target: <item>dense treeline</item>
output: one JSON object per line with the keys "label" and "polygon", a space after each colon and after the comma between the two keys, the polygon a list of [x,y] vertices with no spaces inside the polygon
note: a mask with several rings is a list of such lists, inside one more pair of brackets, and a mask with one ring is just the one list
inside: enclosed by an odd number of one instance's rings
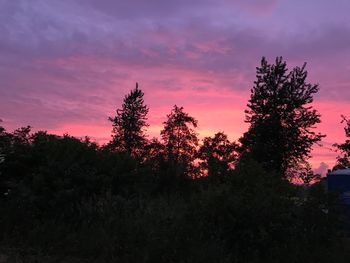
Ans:
{"label": "dense treeline", "polygon": [[[166,119],[160,138],[149,139],[146,135],[148,107],[143,99],[144,94],[138,86],[125,96],[122,106],[110,120],[113,126],[112,139],[107,145],[99,146],[88,138],[80,139],[68,135],[58,136],[41,131],[32,133],[30,127],[24,127],[10,133],[0,126],[0,252],[17,262],[300,262],[345,262],[348,253],[343,238],[341,206],[337,204],[336,197],[326,193],[322,182],[309,185],[316,177],[312,172],[307,162],[312,145],[320,141],[323,135],[313,132],[312,127],[320,121],[320,117],[310,104],[319,87],[306,83],[305,66],[287,71],[286,64],[278,57],[275,64],[269,64],[264,58],[257,72],[257,79],[252,90],[245,117],[251,126],[238,142],[231,142],[223,131],[199,141],[196,129],[198,122],[182,108],[175,105]],[[348,156],[348,141],[337,147],[345,153],[339,160],[343,163]],[[298,185],[290,184],[290,178],[301,178],[306,184]]]}

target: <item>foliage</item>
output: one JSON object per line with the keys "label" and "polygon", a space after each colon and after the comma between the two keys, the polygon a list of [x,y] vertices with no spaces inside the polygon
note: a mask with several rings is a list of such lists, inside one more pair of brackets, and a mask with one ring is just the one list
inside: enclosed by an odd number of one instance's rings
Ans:
{"label": "foliage", "polygon": [[165,164],[165,160],[164,156],[165,150],[165,146],[156,138],[152,138],[145,147],[145,152],[147,152],[147,156],[146,154],[145,157],[144,163],[150,167],[153,173],[157,174],[156,173],[163,169],[163,167]]}
{"label": "foliage", "polygon": [[146,121],[147,121],[147,115],[149,110],[148,106],[144,104],[144,98],[143,100],[144,93],[138,88],[138,84],[136,82],[136,88],[132,90],[129,94],[125,96],[123,103],[122,108],[117,110],[115,118],[110,117],[109,119],[113,124],[113,138],[110,146],[120,152],[125,152],[131,155],[136,156],[140,156],[142,153],[147,140],[146,141],[145,129],[148,125]]}
{"label": "foliage", "polygon": [[[350,254],[344,235],[348,234],[345,214],[334,193],[327,193],[323,183],[312,172],[307,160],[311,145],[319,141],[322,136],[311,131],[312,126],[319,122],[319,115],[308,104],[312,102],[312,95],[318,91],[317,86],[305,83],[307,74],[304,68],[296,68],[287,74],[286,64],[279,57],[274,65],[269,65],[263,58],[248,106],[247,120],[251,125],[248,132],[240,139],[241,146],[229,141],[226,134],[220,132],[211,137],[206,137],[200,146],[195,130],[198,124],[197,120],[175,105],[164,124],[161,134],[162,142],[155,138],[147,140],[145,134],[148,109],[143,100],[144,93],[136,87],[125,97],[123,106],[111,120],[113,124],[113,141],[107,145],[99,146],[88,138],[80,139],[68,135],[58,136],[42,131],[32,133],[30,125],[9,133],[0,125],[0,262],[5,254],[10,262],[185,262],[273,262],[346,262]],[[305,185],[295,185],[285,179],[286,173],[294,170],[299,173]],[[348,141],[338,146],[348,158]],[[208,176],[199,176],[198,168],[208,171]],[[349,138],[350,126],[348,120],[346,133]]]}
{"label": "foliage", "polygon": [[196,148],[198,145],[198,140],[197,135],[194,129],[197,127],[197,120],[192,117],[184,111],[183,107],[179,107],[175,105],[171,112],[167,117],[167,119],[164,123],[164,127],[161,132],[162,140],[164,141],[165,149],[165,157],[170,169],[174,171],[177,176],[185,174],[192,176],[196,175],[195,174],[195,169],[193,165],[193,160],[194,162],[196,152]]}
{"label": "foliage", "polygon": [[294,174],[298,173],[298,178],[294,178],[297,180],[299,179],[304,185],[308,186],[314,183],[316,183],[320,181],[321,179],[321,175],[319,174],[314,173],[312,169],[310,164],[307,162],[302,162],[297,168],[298,170],[294,172]]}
{"label": "foliage", "polygon": [[295,166],[309,156],[313,144],[319,142],[323,136],[313,131],[314,125],[320,122],[320,116],[314,108],[310,105],[313,101],[313,95],[318,92],[318,86],[306,82],[307,72],[305,69],[306,63],[301,67],[295,67],[289,73],[286,64],[281,57],[276,58],[275,64],[269,64],[265,58],[262,59],[261,66],[257,68],[257,78],[251,91],[251,95],[246,112],[246,122],[250,123],[249,129],[240,140],[242,144],[242,158],[251,158],[259,162],[268,170],[273,170],[285,177],[287,177],[291,167]]}
{"label": "foliage", "polygon": [[[70,159],[75,159],[83,169],[86,164],[84,160],[94,161],[87,156],[80,157],[74,153],[83,148],[99,160],[94,165],[99,172],[105,167],[124,166],[127,160],[115,164],[115,159],[93,147],[69,138],[56,138],[49,135],[39,134],[41,143],[53,140],[60,152],[68,146],[73,153],[66,162],[67,155],[61,159],[62,167],[57,162],[44,164],[53,171],[57,169],[56,180],[40,183],[40,188],[51,187],[49,191],[39,191],[34,179],[1,200],[0,212],[7,217],[0,217],[0,242],[3,252],[17,260],[22,258],[24,262],[89,262],[298,262],[341,262],[333,245],[342,243],[338,239],[337,216],[333,211],[327,195],[321,187],[309,190],[307,195],[299,196],[297,187],[268,173],[256,162],[240,163],[230,175],[216,181],[207,182],[207,178],[184,181],[180,192],[176,191],[169,192],[157,191],[163,183],[160,179],[149,174],[133,174],[133,168],[122,177],[118,171],[114,176],[118,179],[113,187],[110,183],[104,183],[104,187],[96,187],[108,179],[108,174],[104,174],[96,180],[75,182],[75,178],[82,175],[78,169],[71,170]],[[35,152],[40,150],[42,154],[47,153],[53,158],[50,147],[43,147],[36,143]],[[32,163],[32,170],[37,170],[38,163]],[[80,188],[89,189],[87,194]],[[48,172],[44,175],[52,180]],[[106,190],[97,192],[97,188]],[[116,190],[108,189],[108,185]],[[72,198],[74,192],[79,193]],[[329,214],[323,213],[328,209]]]}
{"label": "foliage", "polygon": [[338,148],[338,149],[342,154],[342,155],[337,157],[337,162],[333,170],[349,168],[350,166],[350,120],[349,120],[344,116],[342,116],[343,120],[342,119],[342,123],[345,123],[346,125],[344,129],[346,138],[345,142],[341,144],[334,144],[334,146]]}
{"label": "foliage", "polygon": [[208,176],[218,176],[227,175],[228,171],[232,169],[235,162],[237,158],[237,144],[229,141],[226,134],[222,132],[218,132],[212,137],[204,137],[203,142],[198,151],[197,157],[201,160],[200,163],[200,167],[205,171],[206,171]]}

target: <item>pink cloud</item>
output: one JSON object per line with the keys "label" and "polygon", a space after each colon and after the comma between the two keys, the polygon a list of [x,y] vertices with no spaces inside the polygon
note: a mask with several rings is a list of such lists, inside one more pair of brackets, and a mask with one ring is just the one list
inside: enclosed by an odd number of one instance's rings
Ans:
{"label": "pink cloud", "polygon": [[[350,38],[347,12],[350,3],[341,3],[341,10],[333,5],[314,1],[297,5],[275,0],[193,1],[126,1],[59,1],[49,4],[40,0],[33,0],[33,4],[25,6],[23,1],[10,1],[4,4],[0,12],[0,34],[4,36],[0,40],[0,110],[5,126],[11,129],[28,124],[37,129],[47,129],[61,134],[67,132],[77,136],[89,135],[99,140],[109,139],[111,127],[107,120],[121,104],[124,96],[138,81],[145,92],[146,103],[150,105],[149,136],[157,136],[162,127],[162,123],[174,104],[184,106],[187,111],[199,120],[199,132],[201,137],[223,130],[235,141],[248,127],[244,120],[244,111],[255,76],[255,68],[263,55],[273,60],[277,56],[283,55],[291,67],[308,61],[309,79],[312,83],[319,83],[321,88],[313,106],[322,114],[322,122],[317,129],[326,134],[325,147],[315,147],[311,161],[316,169],[322,161],[332,167],[336,154],[330,150],[332,143],[344,141],[343,128],[340,123],[340,115],[349,113],[350,85],[349,70]],[[317,16],[314,10],[314,4],[324,7]],[[301,25],[297,24],[299,12],[305,14]],[[329,16],[336,13],[330,23]]]}

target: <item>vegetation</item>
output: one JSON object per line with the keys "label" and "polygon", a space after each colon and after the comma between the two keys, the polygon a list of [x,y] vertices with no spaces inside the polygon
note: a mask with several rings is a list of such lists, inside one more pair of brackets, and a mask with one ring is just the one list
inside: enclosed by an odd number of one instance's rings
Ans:
{"label": "vegetation", "polygon": [[183,107],[179,107],[175,105],[171,112],[167,117],[167,119],[164,123],[164,128],[161,132],[162,140],[163,138],[165,148],[164,157],[167,161],[169,168],[174,172],[176,176],[182,176],[186,175],[190,176],[194,176],[195,174],[193,162],[195,157],[196,149],[198,145],[198,140],[197,135],[193,128],[197,128],[197,120],[190,116],[189,114],[185,113]]}
{"label": "vegetation", "polygon": [[250,127],[240,140],[242,144],[242,155],[246,158],[252,158],[260,163],[268,170],[275,170],[280,175],[284,177],[290,177],[295,175],[296,167],[304,164],[307,157],[309,157],[312,145],[320,141],[324,136],[313,131],[314,125],[320,122],[320,115],[310,105],[313,101],[313,94],[317,93],[318,89],[318,85],[313,85],[306,82],[307,72],[305,69],[306,63],[301,67],[295,67],[288,73],[287,64],[281,58],[276,58],[275,64],[269,64],[265,58],[262,59],[261,66],[257,68],[257,78],[251,91],[251,95],[246,112],[246,122],[250,123]]}
{"label": "vegetation", "polygon": [[337,162],[334,168],[332,169],[339,169],[350,168],[350,120],[349,120],[344,116],[342,116],[343,120],[342,119],[342,123],[345,123],[346,125],[344,129],[346,137],[346,139],[344,143],[340,144],[334,144],[341,153],[341,155],[337,157]]}
{"label": "vegetation", "polygon": [[[312,94],[318,90],[315,86],[304,84],[306,74],[303,67],[285,76],[286,65],[278,58],[275,65],[268,65],[264,59],[249,106],[253,110],[247,113],[251,126],[239,144],[230,141],[223,132],[205,138],[200,145],[195,129],[199,123],[181,107],[175,105],[164,124],[160,141],[155,138],[148,140],[145,134],[148,107],[143,100],[143,92],[137,87],[125,97],[122,108],[114,118],[110,118],[113,124],[113,135],[110,144],[98,146],[88,138],[80,139],[68,135],[58,136],[41,131],[33,133],[30,126],[9,132],[0,126],[0,256],[6,255],[9,262],[286,262],[346,262],[349,252],[343,239],[342,217],[341,208],[335,196],[326,193],[322,182],[311,184],[313,179],[308,165],[301,175],[306,185],[295,185],[286,180],[285,172],[290,165],[287,156],[294,163],[304,161],[313,142],[317,142],[322,136],[308,131],[309,124],[319,122],[319,116],[309,106],[304,108],[303,104],[312,102]],[[287,135],[298,141],[298,147],[288,151]],[[262,106],[262,101],[276,110],[278,114],[273,114]],[[262,120],[272,125],[278,131],[264,131],[270,128]],[[282,150],[276,153],[276,145],[283,145]],[[261,90],[265,90],[262,99],[258,98]],[[263,139],[272,144],[269,148],[264,143]],[[267,165],[269,160],[274,161],[273,165]],[[275,85],[277,78],[282,83]]]}
{"label": "vegetation", "polygon": [[209,137],[205,137],[201,146],[198,151],[197,156],[200,160],[200,167],[203,171],[207,171],[207,175],[211,177],[223,176],[228,174],[229,171],[233,169],[235,161],[236,161],[238,154],[237,152],[238,146],[235,142],[229,142],[227,135],[222,132],[217,132],[213,138]]}
{"label": "vegetation", "polygon": [[113,124],[113,138],[109,145],[113,149],[120,152],[125,152],[130,155],[135,156],[140,156],[143,150],[147,140],[146,141],[145,129],[148,125],[146,121],[147,121],[147,115],[149,110],[143,99],[144,94],[138,87],[138,83],[136,83],[136,87],[124,98],[124,102],[121,109],[117,109],[115,118],[110,117],[109,119]]}

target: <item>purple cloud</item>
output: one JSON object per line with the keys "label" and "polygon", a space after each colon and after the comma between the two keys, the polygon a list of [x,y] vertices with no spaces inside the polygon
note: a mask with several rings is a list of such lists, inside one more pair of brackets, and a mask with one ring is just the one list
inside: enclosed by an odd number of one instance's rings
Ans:
{"label": "purple cloud", "polygon": [[[172,104],[181,103],[193,108],[204,120],[203,129],[209,130],[220,125],[203,114],[201,109],[209,108],[222,110],[217,114],[227,113],[230,109],[234,113],[233,119],[242,121],[234,127],[225,128],[237,136],[245,130],[243,110],[255,77],[255,68],[263,55],[270,60],[282,54],[290,67],[308,62],[310,82],[320,83],[321,89],[316,99],[325,123],[321,128],[330,134],[327,141],[340,141],[335,129],[341,129],[341,125],[333,123],[337,116],[349,111],[350,83],[349,69],[350,65],[350,19],[346,11],[350,9],[350,3],[345,0],[337,0],[337,5],[328,1],[237,0],[210,0],[178,1],[156,0],[144,1],[138,0],[124,1],[70,0],[56,1],[34,0],[29,2],[22,0],[1,0],[0,5],[0,116],[10,129],[29,123],[38,128],[56,129],[75,123],[110,127],[106,119],[120,104],[124,95],[138,80],[144,89],[153,114],[151,123],[158,126]],[[236,99],[222,106],[214,97],[221,92]]]}

